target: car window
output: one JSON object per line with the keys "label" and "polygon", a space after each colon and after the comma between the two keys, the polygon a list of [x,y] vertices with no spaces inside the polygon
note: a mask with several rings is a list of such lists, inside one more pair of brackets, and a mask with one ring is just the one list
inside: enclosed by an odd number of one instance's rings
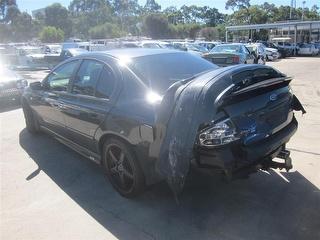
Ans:
{"label": "car window", "polygon": [[97,61],[91,60],[84,60],[81,64],[81,65],[74,79],[72,90],[72,93],[81,94],[83,95],[94,96],[94,92],[96,84],[100,76],[101,71],[103,68],[104,64]]}
{"label": "car window", "polygon": [[78,65],[79,61],[77,60],[78,61],[74,61],[66,63],[51,72],[45,81],[45,86],[46,86],[50,89],[48,90],[59,91],[67,91],[70,80],[75,70]]}
{"label": "car window", "polygon": [[[250,51],[245,47],[243,47],[244,51],[244,53],[249,54],[250,54]],[[253,50],[254,50],[254,49],[253,48]]]}
{"label": "car window", "polygon": [[100,78],[97,84],[96,91],[95,96],[101,98],[109,99],[115,87],[116,83],[116,78],[113,72],[109,67],[105,66],[102,70],[100,76]]}
{"label": "car window", "polygon": [[171,85],[178,81],[189,78],[200,73],[218,68],[217,66],[206,60],[202,58],[188,53],[182,52],[174,53],[161,54],[149,55],[137,57],[131,61],[128,65],[133,72],[149,87],[154,90],[159,94],[163,94]]}
{"label": "car window", "polygon": [[237,52],[241,51],[241,47],[240,45],[224,44],[223,45],[219,45],[214,47],[211,51],[212,52]]}

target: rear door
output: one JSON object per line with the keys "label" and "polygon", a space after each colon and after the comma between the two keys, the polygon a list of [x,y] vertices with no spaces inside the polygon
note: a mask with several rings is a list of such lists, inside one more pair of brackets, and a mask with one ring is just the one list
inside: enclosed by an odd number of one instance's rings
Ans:
{"label": "rear door", "polygon": [[113,94],[116,87],[117,80],[117,76],[109,65],[99,61],[90,59],[84,59],[72,83],[71,91],[64,99],[65,108],[64,112],[68,133],[68,138],[76,143],[93,151],[95,151],[94,136],[98,128],[105,120],[108,113],[113,105]]}

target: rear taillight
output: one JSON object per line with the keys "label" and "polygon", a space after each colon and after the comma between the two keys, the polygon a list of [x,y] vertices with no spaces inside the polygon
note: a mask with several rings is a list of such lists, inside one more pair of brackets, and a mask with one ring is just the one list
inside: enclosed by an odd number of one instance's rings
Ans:
{"label": "rear taillight", "polygon": [[233,56],[232,58],[232,62],[235,63],[239,63],[240,61],[240,57],[238,56]]}
{"label": "rear taillight", "polygon": [[238,140],[239,138],[237,135],[236,130],[233,124],[230,119],[225,119],[227,120],[213,124],[207,128],[201,131],[199,135],[199,144],[202,146],[217,146],[227,144],[234,141]]}

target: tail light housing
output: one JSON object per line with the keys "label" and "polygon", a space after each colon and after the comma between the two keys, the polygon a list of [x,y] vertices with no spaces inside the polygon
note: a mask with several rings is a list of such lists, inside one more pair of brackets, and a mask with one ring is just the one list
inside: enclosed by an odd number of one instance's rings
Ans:
{"label": "tail light housing", "polygon": [[201,131],[199,135],[199,142],[200,146],[218,146],[227,144],[231,142],[233,142],[239,139],[237,135],[236,129],[230,119],[227,119],[213,124],[206,128]]}
{"label": "tail light housing", "polygon": [[235,63],[239,63],[240,61],[240,57],[238,56],[233,56],[232,58],[232,62]]}

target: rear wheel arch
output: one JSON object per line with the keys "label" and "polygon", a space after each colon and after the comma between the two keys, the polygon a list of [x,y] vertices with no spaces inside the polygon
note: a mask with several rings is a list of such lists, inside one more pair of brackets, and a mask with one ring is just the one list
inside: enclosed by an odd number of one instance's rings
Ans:
{"label": "rear wheel arch", "polygon": [[122,142],[127,145],[131,148],[133,148],[133,144],[128,141],[128,140],[123,137],[120,136],[116,134],[110,133],[105,133],[107,134],[103,134],[100,138],[98,142],[98,149],[100,154],[104,153],[103,152],[103,147],[105,142],[110,139],[116,139]]}
{"label": "rear wheel arch", "polygon": [[[144,192],[146,184],[145,177],[145,173],[143,169],[133,146],[131,143],[122,137],[118,136],[115,134],[106,134],[101,137],[99,144],[100,149],[101,147],[100,153],[101,151],[101,165],[105,170],[108,178],[111,183],[116,190],[123,196],[129,198],[136,196],[143,192]],[[131,164],[132,173],[134,177],[133,180],[134,181],[132,187],[129,192],[124,192],[123,190],[119,189],[119,185],[115,184],[114,179],[112,176],[112,171],[109,164],[107,162],[107,156],[108,148],[112,147],[120,147],[126,154],[125,156],[129,157]]]}

